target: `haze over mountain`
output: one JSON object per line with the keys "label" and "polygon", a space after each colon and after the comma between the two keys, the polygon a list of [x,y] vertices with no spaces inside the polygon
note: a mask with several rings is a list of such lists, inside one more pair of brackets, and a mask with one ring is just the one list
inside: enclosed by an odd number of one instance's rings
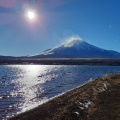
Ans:
{"label": "haze over mountain", "polygon": [[37,55],[30,56],[28,57],[37,58],[120,58],[120,53],[117,52],[112,50],[106,50],[95,46],[88,43],[84,41],[79,37],[72,37],[67,40],[67,41],[60,45],[52,49],[49,49]]}

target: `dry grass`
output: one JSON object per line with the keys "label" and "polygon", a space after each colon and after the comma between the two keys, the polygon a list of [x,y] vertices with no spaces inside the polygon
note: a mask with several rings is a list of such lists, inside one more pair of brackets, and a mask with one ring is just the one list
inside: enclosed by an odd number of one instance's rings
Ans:
{"label": "dry grass", "polygon": [[[116,74],[118,75],[104,76],[99,78],[94,81],[90,82],[85,85],[81,87],[66,93],[65,94],[54,99],[34,109],[27,112],[21,114],[16,117],[9,119],[12,120],[120,120],[120,96],[119,98],[120,92],[120,74]],[[88,105],[88,109],[86,106],[85,108],[85,103],[89,103],[90,100],[91,104]],[[84,108],[84,110],[80,109],[83,108]]]}

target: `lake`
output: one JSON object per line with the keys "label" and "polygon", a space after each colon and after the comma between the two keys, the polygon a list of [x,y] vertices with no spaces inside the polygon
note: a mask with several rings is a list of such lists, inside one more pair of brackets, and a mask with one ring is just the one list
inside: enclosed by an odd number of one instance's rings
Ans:
{"label": "lake", "polygon": [[80,86],[85,83],[98,77],[103,75],[107,75],[115,73],[120,73],[120,66],[93,66],[67,65],[1,65],[0,68],[0,120],[8,119],[10,117],[38,106],[39,105],[60,94],[77,87]]}

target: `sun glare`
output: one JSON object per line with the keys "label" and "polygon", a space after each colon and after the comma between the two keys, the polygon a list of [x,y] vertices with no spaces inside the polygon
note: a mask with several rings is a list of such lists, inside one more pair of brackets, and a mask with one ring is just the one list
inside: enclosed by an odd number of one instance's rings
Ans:
{"label": "sun glare", "polygon": [[37,25],[41,22],[41,20],[40,13],[35,9],[30,8],[26,8],[24,11],[24,18],[26,19],[24,19],[27,24],[28,22],[28,25],[32,26],[31,25],[35,27]]}
{"label": "sun glare", "polygon": [[31,20],[35,19],[35,13],[32,11],[28,11],[27,13],[27,17]]}
{"label": "sun glare", "polygon": [[27,21],[34,22],[35,22],[37,18],[37,14],[36,14],[35,10],[27,9],[29,10],[26,10],[25,16]]}

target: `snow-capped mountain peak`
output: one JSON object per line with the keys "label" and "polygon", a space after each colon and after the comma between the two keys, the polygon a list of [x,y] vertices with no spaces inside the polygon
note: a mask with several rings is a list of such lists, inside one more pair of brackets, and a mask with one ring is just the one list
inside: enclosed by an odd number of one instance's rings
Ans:
{"label": "snow-capped mountain peak", "polygon": [[78,36],[75,36],[71,37],[66,41],[62,44],[58,46],[53,48],[54,49],[49,49],[45,51],[44,51],[40,54],[33,56],[30,57],[39,58],[120,58],[120,53],[119,53],[115,51],[108,50],[102,49],[93,45],[90,44],[82,40],[82,38]]}
{"label": "snow-capped mountain peak", "polygon": [[68,38],[70,39],[66,39],[68,40],[63,43],[64,47],[70,47],[77,46],[83,42],[82,38],[78,36],[76,37],[77,36],[73,36],[73,37]]}

